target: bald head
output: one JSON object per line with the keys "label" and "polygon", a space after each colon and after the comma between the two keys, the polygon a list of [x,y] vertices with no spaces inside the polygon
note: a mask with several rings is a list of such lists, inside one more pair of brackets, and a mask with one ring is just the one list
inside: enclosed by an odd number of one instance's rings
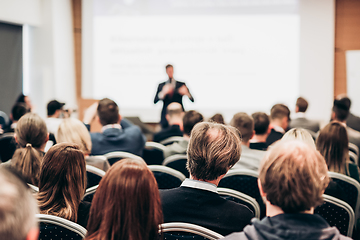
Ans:
{"label": "bald head", "polygon": [[183,108],[181,104],[176,102],[173,102],[167,106],[167,112],[166,117],[169,123],[169,125],[180,124],[178,123],[182,122],[182,117],[183,119],[184,113]]}

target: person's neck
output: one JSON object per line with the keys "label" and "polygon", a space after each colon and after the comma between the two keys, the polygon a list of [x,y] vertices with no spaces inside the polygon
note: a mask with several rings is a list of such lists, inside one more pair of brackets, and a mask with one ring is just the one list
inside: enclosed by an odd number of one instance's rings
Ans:
{"label": "person's neck", "polygon": [[245,146],[250,147],[250,141],[246,141],[248,142],[241,142],[241,145]]}
{"label": "person's neck", "polygon": [[183,136],[184,140],[190,141],[188,140],[190,140],[190,136],[186,134],[183,134]]}
{"label": "person's neck", "polygon": [[253,142],[266,142],[267,136],[268,138],[268,134],[263,134],[261,135],[254,135],[250,142],[252,141]]}
{"label": "person's neck", "polygon": [[190,177],[189,178],[193,180],[201,181],[213,184],[217,186],[218,186],[220,181],[224,175],[221,176],[214,180],[202,180],[198,179],[190,174]]}
{"label": "person's neck", "polygon": [[170,126],[177,125],[180,127],[181,131],[183,131],[183,126],[182,119],[178,120],[173,120],[169,122],[169,124]]}
{"label": "person's neck", "polygon": [[[277,215],[284,214],[284,212],[280,207],[273,205],[268,201],[266,199],[266,216],[269,217],[273,217]],[[314,212],[314,208],[309,209],[311,210],[306,210],[299,213],[309,214],[313,214]]]}
{"label": "person's neck", "polygon": [[334,119],[335,122],[339,122],[341,124],[345,127],[347,127],[346,120],[342,121],[338,120],[339,119]]}

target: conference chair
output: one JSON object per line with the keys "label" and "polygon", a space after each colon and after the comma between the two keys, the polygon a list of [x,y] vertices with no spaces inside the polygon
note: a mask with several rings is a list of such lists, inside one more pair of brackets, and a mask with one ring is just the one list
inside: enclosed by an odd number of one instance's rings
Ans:
{"label": "conference chair", "polygon": [[353,152],[349,150],[349,157],[351,162],[354,163],[357,167],[358,165],[358,156]]}
{"label": "conference chair", "polygon": [[37,218],[40,225],[40,229],[39,240],[66,239],[78,240],[82,240],[85,236],[87,232],[85,228],[76,223],[63,218],[51,215],[41,214],[36,214],[36,218]]}
{"label": "conference chair", "polygon": [[105,174],[104,170],[103,172],[102,170],[90,165],[86,165],[87,183],[87,188],[89,188],[95,186],[99,184],[102,178]]}
{"label": "conference chair", "polygon": [[139,159],[143,160],[142,158],[134,154],[126,152],[120,151],[114,151],[116,152],[111,152],[104,155],[107,159],[108,160],[110,165],[112,165],[116,162],[122,159],[126,158]]}
{"label": "conference chair", "polygon": [[155,142],[146,142],[145,145],[145,147],[143,151],[143,158],[148,165],[161,165],[164,159],[164,154],[163,154],[165,147],[165,146],[159,143]]}
{"label": "conference chair", "polygon": [[189,177],[189,173],[187,169],[186,170],[187,156],[186,154],[176,154],[166,158],[163,162],[162,165],[169,167],[178,171],[182,173],[187,177]]}
{"label": "conference chair", "polygon": [[202,240],[206,239],[211,240],[215,240],[224,238],[222,235],[206,228],[193,224],[188,223],[176,222],[171,222],[169,223],[165,223],[161,224],[161,232],[163,233],[164,239],[165,240],[178,240],[187,239]]}
{"label": "conference chair", "polygon": [[28,183],[27,185],[28,185],[31,190],[32,193],[38,193],[39,192],[39,188],[38,187]]}
{"label": "conference chair", "polygon": [[99,185],[94,185],[96,186],[93,186],[89,188],[87,188],[83,198],[83,200],[91,203],[93,199],[95,193]]}
{"label": "conference chair", "polygon": [[86,156],[85,159],[87,165],[90,165],[98,168],[106,172],[110,167],[110,165],[106,157],[102,155],[93,155],[91,156]]}
{"label": "conference chair", "polygon": [[358,156],[359,156],[359,150],[358,146],[354,145],[356,144],[350,143],[349,142],[348,148],[349,146],[349,151],[353,152],[354,153]]}
{"label": "conference chair", "polygon": [[254,217],[260,219],[260,207],[256,200],[253,198],[245,194],[235,190],[231,189],[218,187],[217,190],[218,194],[222,197],[228,200],[230,200],[244,205],[248,207],[254,213]]}
{"label": "conference chair", "polygon": [[323,194],[324,202],[322,205],[315,208],[314,213],[321,215],[328,223],[331,226],[335,226],[340,232],[342,234],[346,236],[352,237],[352,233],[354,228],[355,222],[355,215],[353,210],[351,206],[345,202],[341,200],[331,196]]}
{"label": "conference chair", "polygon": [[179,142],[183,140],[184,140],[184,138],[180,136],[172,136],[174,137],[170,137],[165,139],[159,142],[162,144],[166,146],[171,144],[175,142]]}
{"label": "conference chair", "polygon": [[153,173],[156,179],[158,186],[159,189],[169,189],[179,187],[186,177],[180,172],[165,166],[157,165],[150,165],[149,168]]}
{"label": "conference chair", "polygon": [[16,149],[17,145],[15,141],[14,134],[13,132],[9,132],[1,135],[0,136],[0,158],[2,162],[5,162],[11,159]]}

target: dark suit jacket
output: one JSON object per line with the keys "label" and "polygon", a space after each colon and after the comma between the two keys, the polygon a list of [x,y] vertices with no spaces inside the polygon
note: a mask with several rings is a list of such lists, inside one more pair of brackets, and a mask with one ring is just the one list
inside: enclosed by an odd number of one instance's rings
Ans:
{"label": "dark suit jacket", "polygon": [[159,132],[154,134],[153,141],[155,142],[159,142],[166,139],[170,137],[177,136],[183,136],[183,132],[180,129],[179,125],[173,125],[168,127],[164,129],[163,129]]}
{"label": "dark suit jacket", "polygon": [[289,124],[290,128],[303,128],[311,131],[315,133],[317,133],[320,129],[320,127],[319,122],[311,120],[304,118],[298,118],[291,120],[291,122]]}
{"label": "dark suit jacket", "polygon": [[275,131],[274,129],[271,129],[271,131],[267,138],[266,143],[269,146],[273,143],[281,139],[283,135],[283,133]]}
{"label": "dark suit jacket", "polygon": [[[175,90],[172,96],[166,95],[164,99],[163,100],[163,106],[161,114],[161,121],[160,121],[162,128],[166,128],[168,125],[168,123],[165,116],[166,114],[166,110],[168,105],[173,102],[177,102],[181,104],[183,106],[182,100],[183,96],[178,93],[178,89],[184,85],[186,86],[187,85],[183,82],[177,81],[176,82]],[[170,79],[167,81],[159,84],[158,87],[154,100],[155,105],[159,100],[160,100],[158,96],[158,94],[159,94],[166,83],[170,83]],[[193,98],[190,93],[191,98],[189,99],[193,102],[194,102],[194,98]]]}
{"label": "dark suit jacket", "polygon": [[353,129],[360,132],[360,117],[356,116],[350,112],[349,115],[346,120],[347,126],[348,126]]}
{"label": "dark suit jacket", "polygon": [[92,148],[91,155],[103,155],[110,152],[117,151],[122,151],[131,153],[136,155],[141,156],[145,145],[146,140],[139,127],[132,124],[124,118],[121,122],[122,129],[112,128],[107,129],[101,133],[90,133],[92,142]]}
{"label": "dark suit jacket", "polygon": [[250,223],[250,221],[254,216],[251,210],[245,206],[222,198],[216,193],[210,191],[186,187],[181,187],[172,189],[160,191],[161,200],[162,204],[165,223],[170,222],[184,222],[199,225],[214,231],[225,236],[233,232],[242,231],[245,226]]}

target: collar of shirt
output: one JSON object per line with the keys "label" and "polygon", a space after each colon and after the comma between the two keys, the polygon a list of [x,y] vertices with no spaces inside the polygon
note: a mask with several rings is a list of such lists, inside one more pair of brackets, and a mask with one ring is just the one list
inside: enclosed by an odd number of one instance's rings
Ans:
{"label": "collar of shirt", "polygon": [[203,181],[195,180],[187,178],[182,182],[181,186],[184,187],[188,187],[193,188],[200,189],[217,193],[217,186],[215,184],[209,183]]}
{"label": "collar of shirt", "polygon": [[282,127],[278,126],[273,126],[273,129],[276,131],[284,134],[285,132],[285,131]]}
{"label": "collar of shirt", "polygon": [[106,130],[111,128],[122,129],[120,124],[110,124],[103,126],[101,130],[103,132]]}
{"label": "collar of shirt", "polygon": [[297,118],[305,118],[306,116],[304,112],[298,112],[294,114],[294,117]]}

